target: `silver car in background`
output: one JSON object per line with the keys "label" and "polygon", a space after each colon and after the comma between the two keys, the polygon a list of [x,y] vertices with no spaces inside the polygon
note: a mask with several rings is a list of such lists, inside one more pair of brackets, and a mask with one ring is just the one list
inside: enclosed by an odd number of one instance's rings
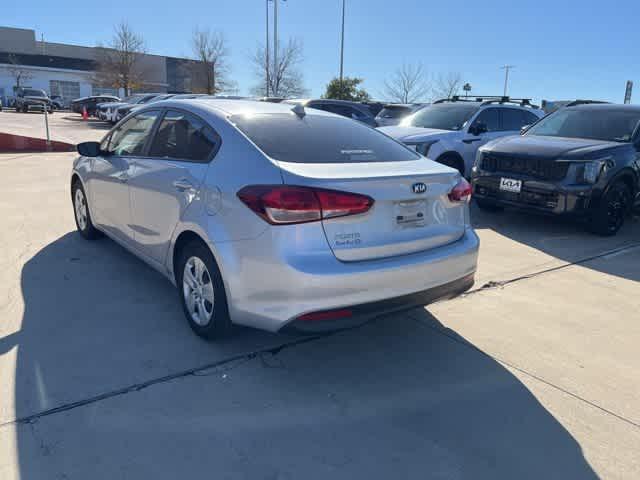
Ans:
{"label": "silver car in background", "polygon": [[379,127],[392,126],[398,125],[404,119],[427,105],[422,103],[412,103],[410,104],[389,104],[385,105],[375,118],[376,122]]}
{"label": "silver car in background", "polygon": [[77,146],[81,156],[74,162],[70,184],[77,228],[88,240],[105,233],[166,276],[176,286],[189,325],[199,335],[212,339],[228,332],[233,323],[274,331],[290,328],[305,331],[332,330],[354,325],[380,313],[428,303],[460,294],[473,284],[479,241],[469,222],[470,185],[455,170],[428,160],[380,132],[352,120],[318,110],[284,104],[238,100],[188,99],[160,101],[133,112],[108,133],[101,143],[89,142]]}

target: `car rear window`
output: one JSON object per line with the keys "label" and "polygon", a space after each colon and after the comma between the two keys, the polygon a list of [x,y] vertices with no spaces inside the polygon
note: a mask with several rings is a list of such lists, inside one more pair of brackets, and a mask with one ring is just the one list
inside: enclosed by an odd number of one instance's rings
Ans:
{"label": "car rear window", "polygon": [[407,115],[411,112],[411,107],[405,107],[395,106],[393,107],[385,107],[378,115],[378,117],[383,118],[395,119],[400,118]]}
{"label": "car rear window", "polygon": [[399,143],[376,130],[358,122],[339,117],[319,115],[307,115],[301,118],[293,114],[280,114],[234,115],[229,119],[265,153],[276,160],[299,163],[344,163],[408,161],[421,158]]}
{"label": "car rear window", "polygon": [[24,95],[26,96],[43,97],[47,97],[46,93],[42,90],[30,89],[25,89],[24,91]]}

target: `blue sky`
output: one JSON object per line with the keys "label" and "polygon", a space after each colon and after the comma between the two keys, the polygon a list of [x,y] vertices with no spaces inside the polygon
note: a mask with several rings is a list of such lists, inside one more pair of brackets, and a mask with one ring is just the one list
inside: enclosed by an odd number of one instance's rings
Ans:
{"label": "blue sky", "polygon": [[[443,2],[423,0],[347,0],[345,74],[365,78],[364,85],[375,98],[384,98],[384,80],[403,63],[421,63],[433,75],[459,72],[478,94],[502,94],[504,71],[498,67],[506,63],[517,65],[511,75],[509,95],[553,99],[594,98],[622,102],[626,79],[636,80],[635,104],[640,96],[639,28],[640,4],[637,0],[619,0],[615,2],[544,0],[525,2],[502,0]],[[241,93],[247,93],[255,81],[248,57],[265,35],[265,0],[190,0],[186,2],[158,0],[152,1],[112,0],[106,2],[31,0],[28,8],[4,9],[0,25],[35,29],[39,38],[41,32],[48,41],[89,45],[109,41],[113,25],[124,19],[144,37],[149,53],[180,56],[190,54],[190,37],[195,26],[219,29],[225,33],[232,53],[230,60]],[[339,27],[341,0],[280,0],[280,42],[295,36],[304,43],[305,60],[302,66],[306,85],[313,96],[319,96],[330,78],[337,75],[339,63]]]}

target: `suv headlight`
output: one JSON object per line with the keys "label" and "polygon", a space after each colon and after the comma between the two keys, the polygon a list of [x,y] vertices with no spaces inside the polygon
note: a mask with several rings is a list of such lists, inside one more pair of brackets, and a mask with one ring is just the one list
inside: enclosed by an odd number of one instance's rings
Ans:
{"label": "suv headlight", "polygon": [[575,163],[575,180],[577,184],[596,184],[603,169],[605,167],[607,158],[595,160]]}
{"label": "suv headlight", "polygon": [[418,153],[426,157],[428,157],[427,156],[432,145],[433,145],[439,141],[440,140],[430,140],[430,141],[413,144],[409,144],[414,147],[415,147],[417,153]]}

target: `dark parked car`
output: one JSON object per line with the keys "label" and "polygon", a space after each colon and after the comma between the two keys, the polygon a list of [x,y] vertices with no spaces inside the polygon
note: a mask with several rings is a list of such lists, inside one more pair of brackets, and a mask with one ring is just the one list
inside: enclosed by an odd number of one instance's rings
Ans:
{"label": "dark parked car", "polygon": [[375,116],[369,106],[362,103],[348,101],[328,99],[316,99],[312,100],[300,99],[294,99],[290,100],[286,100],[282,103],[296,104],[300,104],[307,108],[313,108],[337,114],[349,118],[357,120],[373,127],[377,126]]}
{"label": "dark parked car", "polygon": [[76,113],[81,113],[85,107],[89,116],[96,116],[96,108],[97,104],[113,102],[118,102],[120,101],[119,97],[108,95],[101,95],[97,96],[92,96],[79,98],[72,101],[71,106],[72,111]]}
{"label": "dark parked car", "polygon": [[65,102],[63,97],[59,95],[51,95],[50,97],[53,108],[57,110],[61,110],[65,108]]}
{"label": "dark parked car", "polygon": [[640,198],[640,106],[604,104],[585,104],[562,108],[524,129],[521,136],[504,137],[489,143],[479,149],[472,175],[474,194],[478,206],[484,209],[494,210],[509,206],[547,214],[574,216],[584,219],[593,232],[603,235],[613,235],[621,228],[627,215]]}
{"label": "dark parked car", "polygon": [[114,123],[118,122],[127,115],[133,109],[141,106],[144,104],[152,102],[170,98],[175,95],[171,94],[151,93],[149,94],[143,94],[142,96],[136,97],[134,101],[120,105],[115,109],[114,115],[112,119]]}
{"label": "dark parked car", "polygon": [[16,111],[26,113],[29,111],[37,111],[44,112],[45,108],[49,113],[53,113],[53,107],[50,99],[44,90],[29,88],[20,88],[16,94],[15,105]]}

